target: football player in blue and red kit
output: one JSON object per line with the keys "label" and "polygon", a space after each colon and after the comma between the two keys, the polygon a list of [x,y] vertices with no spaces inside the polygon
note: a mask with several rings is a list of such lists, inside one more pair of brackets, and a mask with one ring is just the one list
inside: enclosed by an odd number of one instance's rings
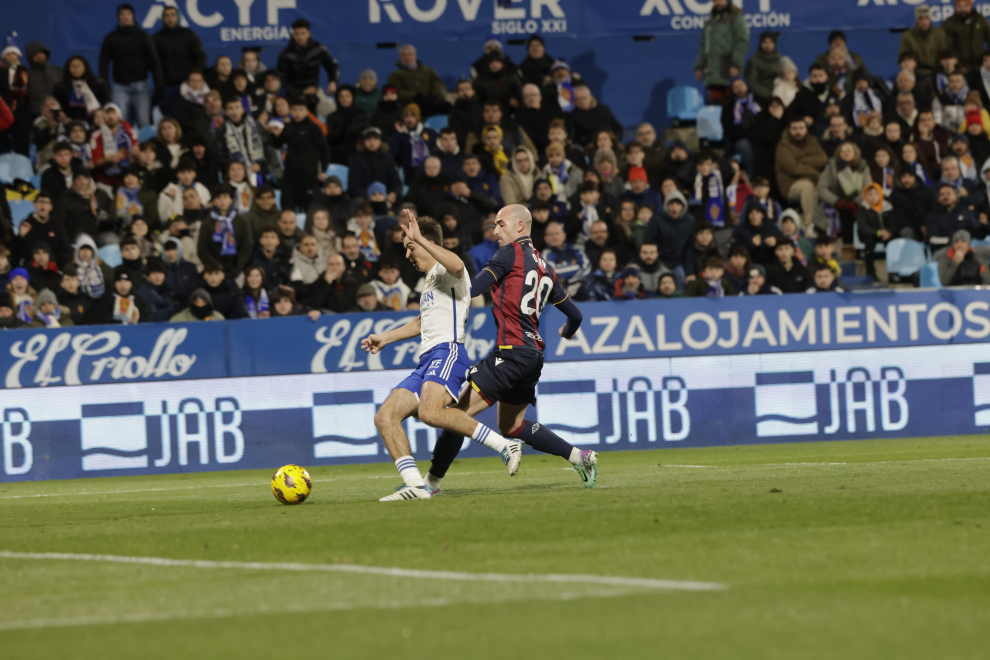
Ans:
{"label": "football player in blue and red kit", "polygon": [[[562,439],[545,426],[524,417],[527,407],[536,402],[536,388],[540,378],[544,360],[544,342],[539,332],[539,317],[547,301],[557,307],[568,319],[558,332],[565,339],[573,338],[582,320],[581,312],[568,295],[551,266],[544,261],[533,245],[530,236],[532,217],[526,206],[512,205],[502,209],[496,216],[495,236],[500,248],[488,264],[472,281],[471,296],[480,296],[491,287],[493,301],[492,310],[497,329],[497,344],[493,353],[469,370],[470,396],[461,396],[457,407],[472,417],[497,403],[498,426],[503,437],[530,445],[539,451],[563,457],[571,463],[587,488],[593,488],[597,477],[597,454],[592,451],[582,451]],[[434,496],[440,494],[440,483],[460,449],[463,437],[446,429],[438,438],[430,470],[426,478],[426,488]]]}

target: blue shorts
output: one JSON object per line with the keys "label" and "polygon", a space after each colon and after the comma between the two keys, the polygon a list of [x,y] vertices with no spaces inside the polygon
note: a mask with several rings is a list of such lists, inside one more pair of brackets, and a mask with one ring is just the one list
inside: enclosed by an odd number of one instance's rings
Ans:
{"label": "blue shorts", "polygon": [[415,394],[419,400],[424,381],[429,381],[442,384],[456,403],[467,377],[467,373],[471,365],[464,344],[447,343],[437,345],[422,355],[419,365],[410,375],[397,385],[395,389],[405,389]]}

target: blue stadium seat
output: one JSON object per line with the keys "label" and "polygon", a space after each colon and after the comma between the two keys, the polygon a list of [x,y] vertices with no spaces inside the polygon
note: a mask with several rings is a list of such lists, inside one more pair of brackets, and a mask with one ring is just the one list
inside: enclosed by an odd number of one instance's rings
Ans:
{"label": "blue stadium seat", "polygon": [[[853,236],[853,245],[856,250],[859,251],[865,250],[866,246],[861,240],[858,233],[858,223],[854,223]],[[875,250],[877,254],[882,254],[886,252],[886,246],[880,243],[877,243]]]}
{"label": "blue stadium seat", "polygon": [[697,113],[697,133],[699,140],[703,139],[713,142],[719,142],[723,140],[723,128],[721,124],[721,106],[703,106]]}
{"label": "blue stadium seat", "polygon": [[424,122],[425,126],[438,132],[449,125],[449,120],[447,115],[435,115],[427,118]]}
{"label": "blue stadium seat", "polygon": [[41,182],[41,178],[40,174],[32,177],[30,180],[31,185],[36,189],[40,191]]}
{"label": "blue stadium seat", "polygon": [[143,143],[148,140],[155,138],[157,134],[156,128],[152,126],[145,126],[138,130],[138,139],[139,143]]}
{"label": "blue stadium seat", "polygon": [[887,244],[886,253],[887,270],[889,274],[896,274],[902,277],[909,277],[920,270],[926,263],[925,247],[922,243],[910,239],[898,238],[892,240]]}
{"label": "blue stadium seat", "polygon": [[347,166],[339,164],[330,164],[326,171],[327,176],[337,176],[340,180],[344,191],[346,192],[348,188],[348,179],[349,169]]}
{"label": "blue stadium seat", "polygon": [[276,205],[280,210],[281,208],[281,201],[282,193],[281,189],[276,189],[275,193]]}
{"label": "blue stadium seat", "polygon": [[297,212],[296,215],[297,226],[300,230],[304,230],[307,218],[306,213],[301,212]]}
{"label": "blue stadium seat", "polygon": [[703,105],[703,99],[698,89],[692,86],[676,86],[669,90],[667,96],[667,113],[668,117],[682,121],[693,121],[697,119],[698,113]]}
{"label": "blue stadium seat", "polygon": [[920,270],[920,281],[919,286],[922,288],[943,288],[939,275],[937,262],[928,262]]}
{"label": "blue stadium seat", "polygon": [[120,248],[118,244],[109,244],[98,249],[98,254],[105,264],[113,268],[123,264]]}
{"label": "blue stadium seat", "polygon": [[163,116],[161,109],[158,106],[154,106],[152,110],[152,127],[154,127],[156,131],[159,124]]}
{"label": "blue stadium seat", "polygon": [[34,175],[34,171],[30,159],[22,155],[14,153],[0,154],[0,181],[7,183],[12,183],[16,179],[21,179],[28,182]]}
{"label": "blue stadium seat", "polygon": [[10,200],[9,204],[11,212],[11,219],[14,230],[16,231],[23,220],[24,220],[33,213],[34,207],[34,203],[26,200]]}
{"label": "blue stadium seat", "polygon": [[970,242],[972,247],[986,246],[990,246],[990,239],[974,239]]}

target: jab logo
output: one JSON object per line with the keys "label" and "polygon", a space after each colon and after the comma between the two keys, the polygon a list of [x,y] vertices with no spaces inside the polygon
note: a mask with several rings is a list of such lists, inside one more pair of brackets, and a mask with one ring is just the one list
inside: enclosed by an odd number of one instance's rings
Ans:
{"label": "jab logo", "polygon": [[313,393],[313,438],[317,441],[314,447],[314,458],[329,458],[363,456],[376,456],[378,452],[377,430],[374,423],[374,418],[377,411],[373,391],[362,391],[319,393]]}

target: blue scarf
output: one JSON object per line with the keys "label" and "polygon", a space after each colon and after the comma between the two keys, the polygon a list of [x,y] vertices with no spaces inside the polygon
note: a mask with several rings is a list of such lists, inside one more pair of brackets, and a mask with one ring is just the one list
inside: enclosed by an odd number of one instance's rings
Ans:
{"label": "blue scarf", "polygon": [[423,163],[430,155],[429,146],[422,136],[424,129],[423,125],[419,124],[414,130],[409,131],[409,138],[411,143],[412,153],[412,162],[413,166],[417,166]]}
{"label": "blue scarf", "polygon": [[752,94],[748,94],[747,96],[741,99],[737,98],[734,106],[733,115],[735,125],[742,125],[744,120],[745,112],[748,109],[754,116],[759,113],[761,109],[760,105],[756,103]]}
{"label": "blue scarf", "polygon": [[56,304],[54,311],[50,314],[45,314],[40,311],[37,311],[36,316],[44,322],[46,327],[50,328],[53,327],[60,327],[59,320],[61,316],[61,307]]}
{"label": "blue scarf", "polygon": [[18,304],[16,317],[24,323],[30,323],[32,319],[28,309],[34,306],[31,300],[25,300]]}
{"label": "blue scarf", "polygon": [[969,93],[968,85],[964,85],[958,94],[954,94],[947,86],[944,91],[944,92],[953,105],[963,105],[965,100]]}
{"label": "blue scarf", "polygon": [[882,114],[882,104],[879,98],[872,89],[868,89],[865,93],[854,89],[854,103],[853,116],[856,127],[865,128],[867,120],[872,110]]}
{"label": "blue scarf", "polygon": [[558,93],[558,102],[563,112],[571,112],[574,108],[574,92],[572,83],[570,79],[557,85]]}
{"label": "blue scarf", "polygon": [[925,185],[930,187],[932,183],[931,179],[927,172],[920,162],[916,161],[913,165],[917,176]]}
{"label": "blue scarf", "polygon": [[719,172],[713,172],[705,178],[699,173],[696,178],[694,194],[692,200],[696,204],[705,204],[705,219],[718,228],[724,227],[726,223],[725,212],[725,203],[721,178]]}
{"label": "blue scarf", "polygon": [[89,262],[81,262],[77,260],[79,278],[82,290],[92,298],[96,299],[103,295],[105,287],[103,273],[99,266],[99,261],[95,253],[93,259]]}
{"label": "blue scarf", "polygon": [[708,285],[708,289],[706,297],[712,297],[719,298],[724,297],[724,291],[721,280],[716,280],[714,283],[710,280],[705,279]]}
{"label": "blue scarf", "polygon": [[269,311],[269,298],[267,292],[262,288],[256,301],[253,295],[246,296],[246,306],[250,318],[254,319],[261,318],[262,313]]}
{"label": "blue scarf", "polygon": [[554,167],[548,164],[550,171],[558,180],[562,184],[567,182],[569,178],[567,171],[567,161],[566,159],[561,162],[559,167]]}
{"label": "blue scarf", "polygon": [[213,236],[213,242],[217,243],[221,243],[221,256],[232,256],[237,254],[237,244],[232,222],[235,215],[235,210],[231,209],[226,216],[220,216],[215,209],[211,212],[211,216],[215,221],[215,226]]}
{"label": "blue scarf", "polygon": [[936,84],[938,93],[941,93],[947,89],[948,83],[948,76],[942,72],[938,72],[936,76]]}
{"label": "blue scarf", "polygon": [[129,220],[137,215],[143,215],[144,211],[143,206],[137,198],[141,190],[140,186],[133,188],[126,188],[122,186],[118,189],[116,202],[118,217]]}

